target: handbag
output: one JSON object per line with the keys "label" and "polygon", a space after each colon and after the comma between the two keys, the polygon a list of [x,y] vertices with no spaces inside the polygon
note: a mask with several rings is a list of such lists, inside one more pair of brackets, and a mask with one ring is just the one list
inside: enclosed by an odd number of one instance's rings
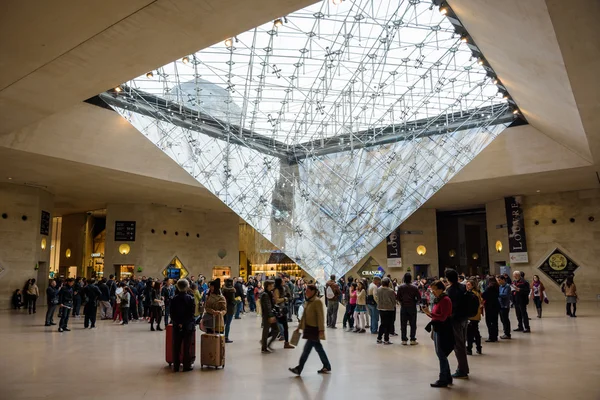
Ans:
{"label": "handbag", "polygon": [[290,340],[290,344],[294,346],[297,346],[299,342],[300,338],[301,335],[299,330],[294,330],[292,336]]}

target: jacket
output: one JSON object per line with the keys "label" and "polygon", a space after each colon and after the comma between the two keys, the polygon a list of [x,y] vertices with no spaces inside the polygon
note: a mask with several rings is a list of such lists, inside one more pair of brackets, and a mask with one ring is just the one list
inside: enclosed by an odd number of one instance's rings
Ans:
{"label": "jacket", "polygon": [[454,349],[455,342],[452,324],[452,303],[448,296],[443,293],[440,299],[434,302],[432,313],[432,321],[425,329],[429,331],[432,329],[438,337],[439,344],[443,352],[447,357]]}
{"label": "jacket", "polygon": [[172,299],[175,295],[175,288],[173,285],[169,286],[164,285],[161,291],[161,296],[162,296],[165,303],[165,305],[169,305]]}
{"label": "jacket", "polygon": [[399,287],[397,293],[397,299],[400,304],[402,308],[406,308],[412,310],[416,310],[417,305],[420,300],[420,294],[418,288],[411,284],[402,283]]}
{"label": "jacket", "polygon": [[330,281],[327,281],[325,287],[326,285],[325,294],[327,298],[327,287],[331,287],[332,290],[335,297],[326,299],[329,301],[339,301],[341,295],[341,291],[338,284],[334,281],[333,280],[329,280]]}
{"label": "jacket", "polygon": [[39,297],[39,289],[37,285],[35,284],[30,284],[27,290],[27,294],[31,296],[34,296]]}
{"label": "jacket", "polygon": [[518,281],[513,281],[513,285],[515,285],[519,290],[515,292],[515,303],[518,304],[524,304],[524,305],[528,304],[529,300],[530,287],[529,282],[523,279],[519,279]]}
{"label": "jacket", "polygon": [[59,300],[59,304],[64,305],[72,305],[73,303],[73,288],[67,285],[64,285],[59,291],[58,296]]}
{"label": "jacket", "polygon": [[382,286],[377,289],[377,307],[379,311],[394,311],[396,304],[396,295],[391,287]]}
{"label": "jacket", "polygon": [[263,320],[267,320],[270,318],[274,317],[273,308],[273,301],[272,296],[269,292],[265,291],[262,292],[260,296],[261,311],[263,319]]}
{"label": "jacket", "polygon": [[469,318],[469,320],[476,321],[480,321],[482,316],[483,301],[482,298],[481,294],[477,291],[474,291],[473,289],[472,293],[475,294],[479,301],[480,306],[479,307],[477,313],[474,317]]}
{"label": "jacket", "polygon": [[230,286],[226,286],[222,289],[222,293],[225,298],[227,304],[226,311],[226,315],[230,316],[234,315],[236,306],[236,299],[235,301],[236,293],[236,289],[233,288],[235,287]]}
{"label": "jacket", "polygon": [[366,290],[364,289],[360,290],[360,292],[357,288],[357,305],[366,305]]}
{"label": "jacket", "polygon": [[569,288],[565,283],[564,286],[564,292],[565,296],[572,297],[577,297],[576,286],[573,282]]}
{"label": "jacket", "polygon": [[[485,303],[485,310],[496,312],[501,308],[499,297],[499,288],[495,286],[488,286],[486,290],[482,293],[482,297]],[[508,286],[509,292],[510,290],[510,286]]]}
{"label": "jacket", "polygon": [[174,327],[175,327],[181,324],[184,330],[192,331],[195,327],[195,320],[194,316],[195,312],[195,302],[192,296],[184,292],[178,292],[171,301],[170,308],[170,316]]}
{"label": "jacket", "polygon": [[117,286],[114,280],[108,280],[107,282],[107,286],[109,290],[109,294],[110,298],[112,298],[116,297],[116,292]]}
{"label": "jacket", "polygon": [[[539,300],[544,300],[544,297],[545,287],[541,281],[540,281],[538,287],[537,285],[538,292],[537,296],[541,299]],[[535,296],[535,282],[531,284],[530,298],[533,300]]]}
{"label": "jacket", "polygon": [[500,304],[500,308],[504,309],[509,308],[510,308],[511,288],[510,284],[508,283],[503,284],[505,285],[500,285],[499,288],[499,294],[498,299]]}
{"label": "jacket", "polygon": [[[325,330],[324,315],[324,308],[323,304],[316,294],[314,296],[306,301],[304,305],[304,312],[300,321],[298,328],[303,331],[303,336],[305,339],[316,340],[320,340],[319,334]],[[324,335],[321,339],[325,340]]]}
{"label": "jacket", "polygon": [[107,283],[101,283],[98,285],[98,289],[99,287],[101,293],[100,300],[103,301],[108,301],[110,300],[110,296],[109,294],[110,292],[108,286],[105,284]]}
{"label": "jacket", "polygon": [[233,297],[239,297],[243,299],[244,297],[243,289],[243,285],[241,282],[237,281],[234,285],[235,292],[235,296]]}
{"label": "jacket", "polygon": [[84,297],[87,297],[87,304],[94,307],[98,305],[98,300],[101,296],[102,294],[99,288],[94,284],[89,284],[83,289],[83,293]]}
{"label": "jacket", "polygon": [[466,286],[459,283],[455,283],[457,284],[453,284],[446,289],[446,293],[452,302],[452,316],[453,320],[458,322],[467,320],[466,311],[463,306],[461,309],[461,303],[465,300],[463,300],[466,290]]}
{"label": "jacket", "polygon": [[[223,332],[224,322],[223,314],[227,311],[227,306],[226,301],[224,296],[212,293],[207,298],[205,304],[205,313],[211,314],[214,320],[215,332]],[[217,315],[212,315],[212,311],[216,311],[220,313]],[[210,325],[206,328],[212,328]]]}
{"label": "jacket", "polygon": [[46,290],[47,305],[53,305],[52,300],[57,299],[58,291],[59,290],[55,287],[49,286]]}

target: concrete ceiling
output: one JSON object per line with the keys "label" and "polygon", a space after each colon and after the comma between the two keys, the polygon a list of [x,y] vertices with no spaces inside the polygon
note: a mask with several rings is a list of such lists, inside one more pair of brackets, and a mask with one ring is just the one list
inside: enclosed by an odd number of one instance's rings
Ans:
{"label": "concrete ceiling", "polygon": [[[451,0],[450,5],[509,91],[530,123],[542,132],[575,152],[588,161],[598,161],[593,159],[589,139],[590,131],[586,132],[572,88],[574,74],[579,73],[580,66],[573,67],[572,73],[566,68],[563,53],[566,49],[575,58],[582,56],[588,66],[598,66],[599,59],[597,52],[592,56],[583,54],[588,47],[598,48],[598,0],[550,1],[553,17],[549,13],[549,9],[545,0],[477,0]],[[558,37],[563,37],[560,44],[553,23],[556,18],[562,21],[567,32],[559,33]],[[587,104],[596,111],[596,119],[598,112],[598,104]],[[598,70],[591,69],[585,76],[596,74]],[[583,91],[590,91],[594,88],[582,86]],[[594,76],[591,82],[598,83],[598,77]],[[572,33],[576,28],[580,34]],[[578,7],[573,7],[573,3],[578,3]],[[598,98],[598,88],[594,98]]]}
{"label": "concrete ceiling", "polygon": [[67,0],[48,1],[44,0],[9,0],[3,2],[0,18],[0,134],[10,132],[43,118],[162,65],[280,16],[316,2],[312,0],[90,0],[83,1]]}
{"label": "concrete ceiling", "polygon": [[54,215],[62,215],[105,208],[108,203],[151,203],[188,209],[221,212],[231,212],[220,200],[202,188],[144,176],[46,156],[0,147],[0,169],[3,175],[0,179],[1,182],[38,187],[54,193],[55,207]]}

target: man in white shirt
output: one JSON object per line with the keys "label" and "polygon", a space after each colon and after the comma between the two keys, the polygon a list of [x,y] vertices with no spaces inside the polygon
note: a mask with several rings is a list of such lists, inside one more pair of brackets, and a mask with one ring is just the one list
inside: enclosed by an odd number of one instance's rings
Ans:
{"label": "man in white shirt", "polygon": [[374,276],[373,280],[370,284],[368,288],[367,295],[367,307],[369,311],[370,319],[370,330],[372,334],[378,334],[379,316],[378,305],[377,290],[381,284],[381,278],[378,276]]}

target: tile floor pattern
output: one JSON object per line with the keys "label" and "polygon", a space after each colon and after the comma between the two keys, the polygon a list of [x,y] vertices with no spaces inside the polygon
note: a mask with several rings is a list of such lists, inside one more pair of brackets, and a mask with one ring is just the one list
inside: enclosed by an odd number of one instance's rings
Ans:
{"label": "tile floor pattern", "polygon": [[[484,345],[483,355],[470,357],[471,378],[467,381],[457,381],[451,389],[431,389],[428,384],[437,378],[438,364],[431,342],[423,328],[427,319],[419,314],[418,347],[401,346],[397,337],[393,346],[376,345],[374,335],[346,333],[341,329],[329,330],[325,347],[333,366],[333,374],[325,376],[317,375],[315,371],[321,367],[316,352],[312,353],[301,378],[293,377],[286,369],[296,365],[301,350],[283,350],[281,343],[275,345],[276,353],[262,356],[259,350],[260,321],[254,314],[246,314],[242,320],[234,320],[231,337],[235,342],[227,346],[226,366],[224,370],[200,370],[197,365],[193,372],[172,374],[164,362],[165,332],[150,332],[147,323],[133,323],[125,327],[106,321],[98,321],[98,330],[83,330],[83,319],[72,319],[72,332],[64,333],[43,326],[44,308],[35,315],[3,311],[0,318],[0,399],[108,399],[115,400],[208,398],[213,399],[345,399],[452,399],[553,400],[600,400],[600,342],[597,337],[600,326],[600,303],[580,303],[580,318],[573,319],[563,316],[563,303],[556,302],[546,308],[544,318],[531,320],[533,334],[515,334],[512,341]],[[456,359],[450,355],[451,368],[456,368]]]}

